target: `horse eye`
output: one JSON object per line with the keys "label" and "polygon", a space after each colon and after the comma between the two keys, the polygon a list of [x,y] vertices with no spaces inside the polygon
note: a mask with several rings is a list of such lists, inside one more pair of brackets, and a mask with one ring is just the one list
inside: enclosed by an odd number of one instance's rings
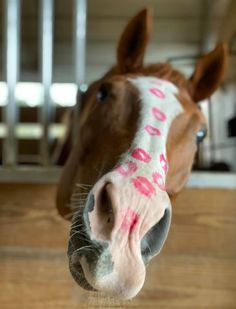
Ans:
{"label": "horse eye", "polygon": [[204,139],[206,137],[207,131],[206,127],[202,127],[197,133],[197,144],[201,143]]}
{"label": "horse eye", "polygon": [[104,85],[103,83],[97,93],[96,98],[97,96],[97,101],[100,102],[105,101],[109,95],[111,87],[112,86],[108,83],[104,83]]}

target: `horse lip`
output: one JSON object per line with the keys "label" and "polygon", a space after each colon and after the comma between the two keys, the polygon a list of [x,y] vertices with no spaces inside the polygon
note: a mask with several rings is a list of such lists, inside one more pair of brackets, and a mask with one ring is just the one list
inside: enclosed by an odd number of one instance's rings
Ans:
{"label": "horse lip", "polygon": [[[77,248],[80,249],[78,252],[74,251],[73,246],[73,245],[74,241],[71,237],[68,248],[67,255],[69,259],[69,268],[72,276],[78,285],[86,290],[91,291],[96,291],[89,283],[86,278],[81,264],[80,262],[80,258],[85,252],[86,251],[82,248],[87,245],[85,244],[74,244],[78,246]],[[84,217],[83,215],[82,220],[83,226],[87,228],[85,220],[84,222]],[[73,228],[72,227],[71,233],[74,233],[72,232]],[[89,234],[88,236],[88,242],[89,240]]]}
{"label": "horse lip", "polygon": [[[71,262],[72,257],[70,257],[69,260],[69,265],[70,271],[72,275],[72,276],[78,285],[86,290],[91,291],[97,291],[95,288],[90,285],[86,278],[84,274],[83,269],[78,259],[76,265],[76,267],[72,261]],[[79,271],[78,269],[79,267]]]}

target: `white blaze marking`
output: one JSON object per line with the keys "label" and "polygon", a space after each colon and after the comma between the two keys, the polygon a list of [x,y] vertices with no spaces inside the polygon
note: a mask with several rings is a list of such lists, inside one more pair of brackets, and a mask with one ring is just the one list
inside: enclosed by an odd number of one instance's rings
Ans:
{"label": "white blaze marking", "polygon": [[[137,133],[131,147],[128,152],[124,154],[121,162],[121,166],[127,162],[136,164],[136,169],[132,168],[129,173],[127,172],[125,176],[132,177],[133,180],[139,176],[144,176],[141,178],[136,179],[133,183],[140,192],[143,188],[143,194],[148,196],[150,194],[146,194],[148,182],[143,178],[145,178],[151,183],[163,190],[164,188],[163,184],[165,181],[168,165],[166,158],[166,145],[168,133],[172,122],[177,115],[184,111],[182,106],[176,97],[178,90],[175,85],[167,81],[152,77],[139,77],[134,79],[130,79],[130,82],[139,90],[141,103],[141,110]],[[140,191],[138,187],[141,187]]]}

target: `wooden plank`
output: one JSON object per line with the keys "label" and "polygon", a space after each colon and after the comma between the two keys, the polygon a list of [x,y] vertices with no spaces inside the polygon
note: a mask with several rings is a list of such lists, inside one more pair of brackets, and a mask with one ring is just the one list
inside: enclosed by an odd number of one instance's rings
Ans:
{"label": "wooden plank", "polygon": [[[180,19],[160,18],[155,21],[153,29],[153,39],[162,42],[176,42],[195,43],[200,40],[201,21],[198,19]],[[121,18],[108,18],[102,19],[88,18],[88,40],[117,41],[128,20]],[[55,26],[55,37],[56,41],[72,40],[72,19],[65,18],[58,21]],[[22,34],[23,40],[32,40],[37,34],[37,29],[36,24],[31,21],[31,19],[22,20],[22,28],[26,30]]]}
{"label": "wooden plank", "polygon": [[[180,35],[181,40],[188,39],[194,39],[199,38],[199,33],[201,36],[201,29],[195,26],[196,22],[201,23],[204,15],[201,1],[189,0],[179,0],[178,2],[171,0],[151,0],[147,1],[141,0],[122,0],[118,2],[109,0],[90,0],[88,3],[88,21],[89,37],[106,38],[110,34],[113,38],[113,32],[117,35],[121,31],[128,20],[142,8],[146,6],[153,7],[153,14],[155,22],[158,26],[154,30],[159,30],[158,41],[161,37],[160,31],[168,38],[168,32],[176,29],[177,35],[176,41]],[[64,0],[59,0],[55,2],[55,29],[56,39],[61,40],[70,37],[72,40],[72,17],[73,11],[72,4],[73,0],[67,0],[66,5]],[[34,38],[38,33],[38,11],[39,5],[38,1],[23,0],[22,3],[22,36],[23,40],[28,40]],[[224,17],[226,13],[226,4],[227,0],[222,0],[216,2],[216,12],[214,15],[216,19]],[[177,26],[181,22],[190,25],[187,27]],[[102,33],[95,34],[97,29],[101,29]],[[176,27],[171,25],[177,23]],[[107,22],[110,28],[106,27]],[[167,32],[163,32],[165,28]],[[176,37],[172,35],[173,39]]]}
{"label": "wooden plank", "polygon": [[232,0],[231,0],[228,6],[227,14],[226,14],[221,26],[221,27],[218,32],[219,35],[218,40],[220,41],[227,42],[228,44],[236,32],[236,17],[235,19],[236,13],[236,2]]}
{"label": "wooden plank", "polygon": [[[89,16],[96,17],[112,17],[123,16],[130,17],[145,7],[151,7],[154,11],[155,15],[159,17],[167,16],[174,17],[184,17],[188,16],[193,17],[198,17],[202,15],[202,7],[200,1],[190,0],[178,0],[178,2],[171,0],[122,0],[118,2],[114,0],[88,0],[88,12]],[[57,16],[69,16],[73,10],[72,6],[73,0],[56,0],[55,5]],[[23,0],[27,3],[32,0]]]}
{"label": "wooden plank", "polygon": [[235,222],[236,214],[236,190],[185,189],[175,201],[173,209],[173,224],[166,244],[161,254],[151,262],[148,268],[146,281],[143,290],[132,302],[119,302],[93,293],[89,293],[79,288],[72,279],[69,273],[66,252],[68,233],[68,224],[57,216],[54,206],[55,186],[43,185],[13,185],[0,185],[0,302],[3,309],[33,308],[37,309],[46,308],[161,308],[205,308],[235,308],[236,300],[236,248],[235,244],[236,226]]}
{"label": "wooden plank", "polygon": [[[66,65],[61,65],[54,68],[54,82],[63,83],[69,83],[74,82],[74,71],[72,66],[69,66],[65,64]],[[93,65],[91,66],[87,66],[86,71],[86,83],[89,83],[97,79],[99,79],[110,69],[110,65]],[[21,76],[21,81],[26,81],[37,82],[38,80],[38,73],[34,71],[25,71]]]}
{"label": "wooden plank", "polygon": [[[234,190],[215,190],[185,189],[173,205],[173,220],[169,236],[164,250],[171,254],[179,253],[196,255],[202,252],[207,255],[212,254],[216,257],[229,257],[236,256],[236,244],[235,240],[236,230],[236,194]],[[0,218],[1,229],[0,238],[0,245],[19,246],[45,247],[58,248],[67,246],[68,230],[68,224],[57,215],[54,205],[55,187],[51,186],[30,186],[24,185],[16,187],[13,186],[14,190],[1,184],[1,187],[6,187],[4,195],[1,199]],[[40,201],[32,198],[40,196]],[[9,200],[9,196],[13,197]],[[34,227],[32,230],[32,223]]]}
{"label": "wooden plank", "polygon": [[59,217],[56,212],[54,199],[55,195],[55,186],[40,186],[28,185],[14,186],[12,187],[1,184],[0,192],[4,192],[4,194],[1,193],[0,220],[0,245],[17,246],[19,245],[24,246],[56,248],[61,247],[66,248],[67,244],[68,230],[68,223]]}
{"label": "wooden plank", "polygon": [[[118,2],[115,0],[88,0],[88,12],[89,16],[94,17],[119,17],[124,16],[129,18],[145,7],[149,7],[153,10],[154,14],[157,18],[161,17],[180,18],[190,17],[192,18],[197,17],[199,18],[203,16],[203,7],[201,1],[191,0],[180,0],[176,1],[172,0],[121,0]],[[73,10],[72,5],[72,0],[58,0],[55,2],[56,14],[58,17],[63,16],[70,16]],[[227,0],[218,1],[217,5],[219,8],[216,12],[216,16],[222,16],[225,12],[225,4],[224,4]],[[29,0],[23,0],[27,3],[33,1]]]}
{"label": "wooden plank", "polygon": [[[87,56],[86,79],[88,82],[101,77],[110,67],[116,63],[116,44],[108,43],[101,43],[89,43],[87,49]],[[187,55],[194,55],[198,53],[198,46],[191,44],[158,44],[152,43],[148,48],[145,59],[145,63],[150,63],[165,62],[169,57],[173,57],[178,56],[184,53]],[[55,61],[55,78],[59,77],[63,82],[63,76],[65,79],[67,75],[71,79],[73,74],[72,52],[71,48],[64,44],[59,44],[61,45],[56,46]],[[178,69],[184,69],[185,67],[183,64],[178,65]]]}
{"label": "wooden plank", "polygon": [[119,2],[115,1],[105,0],[99,0],[99,2],[95,0],[88,0],[88,11],[91,16],[113,16],[125,16],[130,18],[132,15],[137,14],[137,12],[145,7],[149,7],[153,10],[155,17],[164,17],[168,16],[172,18],[181,17],[201,17],[202,13],[202,7],[200,1],[190,0],[179,0],[178,1],[169,0],[120,0]]}
{"label": "wooden plank", "polygon": [[236,257],[236,243],[234,240],[236,233],[236,194],[235,190],[196,189],[185,189],[179,196],[175,202],[173,208],[173,220],[168,240],[166,245],[168,252],[175,253],[180,252],[184,254],[190,253],[194,255],[198,255],[202,252],[207,255],[210,254],[215,254],[213,256]]}
{"label": "wooden plank", "polygon": [[[151,40],[146,53],[145,62],[148,63],[162,62],[167,60],[168,58],[177,56],[185,54],[188,55],[193,55],[198,54],[198,44],[174,43],[156,43]],[[116,60],[116,50],[117,42],[96,42],[92,41],[87,43],[87,65],[114,65]],[[72,65],[73,60],[71,56],[72,54],[72,46],[68,44],[64,43],[59,43],[55,45],[55,58],[54,62],[56,66],[60,66],[61,64],[68,65]]]}
{"label": "wooden plank", "polygon": [[117,308],[117,306],[124,308],[163,308],[160,306],[165,306],[168,308],[209,308],[233,308],[236,303],[236,267],[235,259],[222,259],[204,256],[174,255],[161,254],[159,257],[154,259],[148,268],[146,281],[141,292],[133,301],[127,302],[121,302],[110,300],[98,295],[84,291],[75,285],[68,271],[67,260],[65,254],[48,250],[44,252],[31,250],[30,254],[22,248],[21,252],[14,250],[5,251],[1,256],[0,270],[1,274],[0,281],[0,287],[1,291],[0,300],[2,309],[15,308],[33,308],[77,308],[98,308]]}
{"label": "wooden plank", "polygon": [[[200,1],[192,0],[178,0],[178,2],[171,0],[120,0],[119,3],[115,0],[88,0],[88,15],[93,18],[120,17],[125,17],[130,18],[140,10],[146,7],[151,8],[156,19],[165,17],[174,18],[202,18],[204,14],[203,13],[204,7]],[[55,3],[55,14],[56,18],[66,17],[70,18],[73,11],[73,0],[57,0]],[[38,16],[39,0],[22,0],[22,13],[24,18],[32,17],[37,18]],[[229,0],[217,0],[216,9],[214,13],[216,17],[221,17],[225,15]]]}
{"label": "wooden plank", "polygon": [[[185,54],[188,55],[194,55],[198,54],[198,44],[170,43],[159,43],[151,42],[148,46],[147,52],[146,53],[145,62],[148,63],[164,62],[169,58]],[[117,42],[93,42],[88,42],[87,49],[87,66],[110,66],[115,64],[116,58],[116,50]],[[73,67],[73,59],[72,57],[73,53],[72,44],[66,43],[59,43],[55,44],[54,57],[54,65],[56,69],[60,69],[60,66],[69,66]],[[23,53],[21,63],[23,67],[24,72],[21,74],[24,74],[26,70],[35,70],[36,66],[37,48],[33,41],[24,46]],[[0,55],[1,58],[1,52]]]}

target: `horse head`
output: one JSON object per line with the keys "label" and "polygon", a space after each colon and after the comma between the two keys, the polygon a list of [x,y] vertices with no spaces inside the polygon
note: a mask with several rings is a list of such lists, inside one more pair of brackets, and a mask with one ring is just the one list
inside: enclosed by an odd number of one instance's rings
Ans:
{"label": "horse head", "polygon": [[218,87],[223,77],[226,65],[226,47],[220,43],[213,51],[199,59],[192,77],[188,79],[169,64],[158,64],[144,65],[144,56],[151,28],[151,18],[146,8],[137,15],[129,22],[120,38],[117,50],[117,64],[113,67],[100,79],[92,83],[80,99],[80,112],[78,118],[79,128],[76,143],[65,166],[58,189],[57,206],[61,215],[65,216],[72,213],[72,224],[69,243],[68,254],[71,273],[80,286],[90,290],[96,290],[125,299],[134,297],[140,290],[144,283],[147,263],[160,252],[167,236],[171,220],[171,198],[183,188],[190,174],[197,148],[197,143],[202,141],[206,133],[206,121],[197,103],[211,95]]}

